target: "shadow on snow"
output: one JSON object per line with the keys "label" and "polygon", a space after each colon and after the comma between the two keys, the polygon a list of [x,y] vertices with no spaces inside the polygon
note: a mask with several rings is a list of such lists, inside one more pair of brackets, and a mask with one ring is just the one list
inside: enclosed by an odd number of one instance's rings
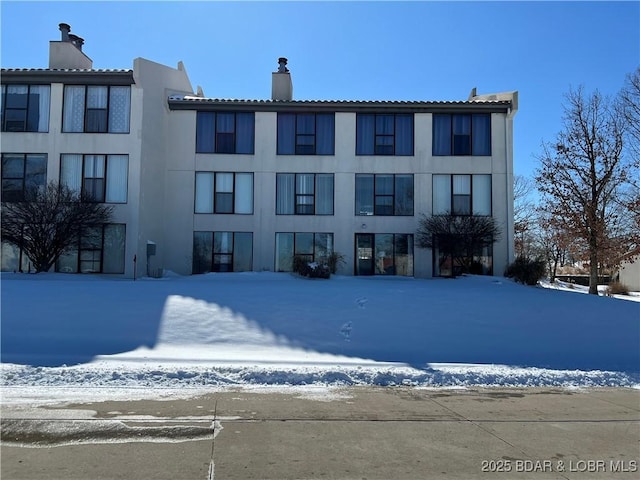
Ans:
{"label": "shadow on snow", "polygon": [[640,340],[639,303],[520,286],[503,279],[471,277],[454,280],[432,279],[335,277],[328,281],[298,279],[287,274],[257,273],[249,274],[223,274],[154,280],[131,281],[78,277],[67,280],[63,274],[33,279],[2,275],[2,362],[38,366],[86,363],[97,356],[128,352],[143,346],[149,347],[198,345],[193,360],[203,351],[224,356],[223,346],[236,346],[238,351],[255,352],[261,348],[303,351],[406,364],[426,371],[429,363],[474,363],[564,369],[634,372],[640,371]]}

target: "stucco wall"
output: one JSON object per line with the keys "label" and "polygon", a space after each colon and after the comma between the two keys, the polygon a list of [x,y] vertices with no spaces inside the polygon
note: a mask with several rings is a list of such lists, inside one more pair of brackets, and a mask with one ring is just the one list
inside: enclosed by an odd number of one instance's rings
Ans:
{"label": "stucco wall", "polygon": [[[172,144],[174,140],[182,141],[180,125],[175,125],[175,131],[169,131],[170,112],[166,101],[168,96],[176,93],[189,94],[193,92],[191,84],[185,71],[168,67],[142,58],[136,58],[134,62],[134,76],[141,99],[141,106],[136,114],[139,119],[138,127],[136,133],[141,142],[139,173],[139,196],[138,200],[139,220],[139,230],[136,236],[136,249],[140,274],[153,273],[154,269],[167,268],[166,256],[169,248],[174,248],[165,239],[165,232],[174,229],[181,221],[181,214],[169,215],[174,198],[180,195],[180,188],[169,189],[167,183],[171,173],[170,166],[173,155]],[[154,242],[156,246],[156,254],[151,257],[147,268],[147,242]]]}
{"label": "stucco wall", "polygon": [[131,95],[132,113],[129,134],[120,134],[62,133],[63,103],[64,84],[60,83],[52,83],[51,90],[49,133],[32,133],[22,132],[16,133],[2,132],[2,153],[46,153],[48,158],[47,167],[47,182],[54,181],[59,183],[61,154],[125,154],[129,156],[128,194],[126,204],[109,204],[114,207],[112,223],[126,223],[125,266],[125,276],[132,276],[133,270],[132,263],[128,261],[136,249],[135,240],[138,222],[139,172],[141,140],[139,134],[139,113],[141,109],[141,94],[133,87]]}
{"label": "stucco wall", "polygon": [[619,281],[627,287],[631,291],[640,292],[640,256],[636,256],[633,262],[627,261],[628,262],[623,262],[619,270]]}
{"label": "stucco wall", "polygon": [[[421,213],[430,214],[432,210],[432,173],[492,174],[492,213],[504,229],[501,239],[494,247],[494,273],[501,275],[512,256],[513,222],[511,143],[504,138],[511,121],[505,114],[492,114],[492,157],[432,157],[432,114],[416,112],[414,156],[355,156],[356,114],[343,112],[335,114],[335,156],[276,156],[277,112],[257,112],[255,116],[255,155],[195,154],[196,111],[173,111],[169,118],[169,129],[172,133],[166,188],[168,221],[165,241],[171,247],[164,253],[165,268],[184,274],[191,273],[191,255],[194,230],[254,232],[253,270],[273,270],[275,265],[275,232],[325,232],[334,234],[334,249],[345,256],[346,264],[340,273],[353,274],[355,233],[415,233]],[[194,214],[195,171],[254,172],[254,215]],[[355,173],[384,173],[393,174],[410,173],[414,175],[414,217],[355,216]],[[276,174],[280,173],[335,173],[334,216],[275,215]],[[414,247],[414,275],[428,278],[432,273],[432,251]]]}

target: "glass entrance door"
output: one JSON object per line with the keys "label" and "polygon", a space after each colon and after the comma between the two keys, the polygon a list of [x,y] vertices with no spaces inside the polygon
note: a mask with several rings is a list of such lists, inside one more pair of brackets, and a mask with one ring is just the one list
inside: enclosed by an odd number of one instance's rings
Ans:
{"label": "glass entrance door", "polygon": [[373,234],[356,234],[356,275],[374,275],[374,257],[373,252],[374,248],[374,238]]}

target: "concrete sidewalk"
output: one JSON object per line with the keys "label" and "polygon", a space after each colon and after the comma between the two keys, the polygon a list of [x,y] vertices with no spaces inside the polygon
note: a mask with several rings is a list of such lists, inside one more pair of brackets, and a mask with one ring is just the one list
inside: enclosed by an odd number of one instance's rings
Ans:
{"label": "concrete sidewalk", "polygon": [[[363,387],[342,389],[323,401],[292,394],[227,391],[187,400],[109,402],[43,409],[28,414],[15,407],[2,407],[1,479],[5,480],[74,479],[153,479],[183,480],[227,479],[382,479],[481,478],[528,479],[637,478],[640,474],[640,390],[627,389],[594,389],[588,390],[516,389],[431,390]],[[215,433],[211,427],[215,415]]]}

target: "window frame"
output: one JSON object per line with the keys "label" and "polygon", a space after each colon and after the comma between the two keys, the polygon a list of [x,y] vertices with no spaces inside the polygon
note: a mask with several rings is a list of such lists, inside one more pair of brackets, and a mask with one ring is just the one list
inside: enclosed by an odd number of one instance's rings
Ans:
{"label": "window frame", "polygon": [[[197,170],[194,176],[194,214],[201,215],[253,215],[255,210],[255,176],[254,172],[239,172],[217,171],[205,171]],[[212,197],[212,211],[202,212],[197,210],[197,188],[198,182],[197,180],[198,174],[213,174]],[[237,181],[237,175],[250,175],[251,181],[251,212],[236,212]],[[232,192],[218,192],[218,175],[233,175],[232,186]],[[219,194],[231,195],[232,212],[219,211],[218,203],[217,199]]]}
{"label": "window frame", "polygon": [[[251,241],[251,247],[249,263],[251,269],[247,270],[237,270],[238,272],[245,271],[253,271],[254,247],[254,237],[253,232],[239,231],[225,231],[195,230],[193,234],[192,259],[192,274],[203,274],[213,272],[227,273],[232,272],[237,272],[234,268],[236,256],[240,253],[236,251],[236,247],[239,243],[237,240],[237,235],[250,235]],[[195,253],[196,245],[196,234],[209,234],[211,241],[211,251],[204,252],[208,255],[210,252],[211,262],[208,266],[210,269],[196,269],[196,257]],[[231,234],[231,246],[228,252],[216,252],[216,234]],[[216,263],[216,257],[229,257],[231,261],[224,263]],[[231,269],[223,270],[215,265],[229,265]]]}
{"label": "window frame", "polygon": [[[92,203],[119,204],[128,204],[128,198],[129,162],[129,154],[84,154],[62,153],[60,156],[60,172],[59,176],[61,186],[62,184],[62,173],[64,158],[66,156],[78,155],[82,156],[80,187],[80,194],[82,201],[86,201]],[[126,184],[124,187],[124,201],[107,201],[107,193],[109,184],[110,174],[109,161],[111,156],[125,156],[127,159],[127,173]],[[97,176],[87,177],[85,173],[88,159],[87,157],[102,157],[104,168],[104,177]],[[100,196],[98,200],[85,198],[89,196],[86,186],[87,180],[91,180],[95,181],[102,179],[102,185],[100,189]]]}
{"label": "window frame", "polygon": [[[40,84],[8,83],[1,85],[0,94],[1,101],[0,106],[0,131],[7,133],[48,133],[49,129],[51,106],[51,84]],[[37,127],[35,129],[29,129],[30,110],[33,104],[32,93],[32,87],[47,87],[49,94],[46,125],[46,129],[41,130]],[[11,107],[7,107],[7,87],[27,87],[26,100],[26,104],[24,108]],[[7,129],[7,111],[24,111],[23,129]],[[39,126],[41,113],[38,109],[38,124]]]}
{"label": "window frame", "polygon": [[[402,217],[415,216],[415,176],[411,173],[394,174],[384,173],[363,173],[361,174],[355,174],[354,194],[355,216],[385,216],[390,217],[395,216]],[[398,188],[397,177],[410,177],[411,177],[412,190],[411,195],[411,213],[396,213],[399,207],[399,203],[397,199]],[[372,177],[372,213],[362,213],[362,209],[358,211],[359,204],[358,199],[360,198],[360,203],[363,202],[358,193],[358,178],[362,179]],[[377,193],[378,177],[392,177],[392,193]],[[381,203],[378,203],[378,198],[391,198],[391,208],[393,212],[389,214],[379,213],[379,209],[385,206]]]}
{"label": "window frame", "polygon": [[[276,215],[295,215],[308,216],[312,215],[325,216],[331,216],[335,215],[335,173],[304,173],[278,172],[276,175]],[[283,213],[278,211],[280,194],[278,177],[282,175],[293,175],[294,181],[294,189],[292,197],[293,205],[289,205],[289,207],[293,206],[292,213]],[[332,179],[332,184],[331,213],[318,213],[318,206],[320,202],[318,200],[318,176],[330,176]],[[298,178],[303,175],[313,175],[313,193],[304,193],[299,191],[298,186]],[[313,205],[313,212],[303,212],[304,207],[308,207],[309,205]],[[312,203],[301,202],[300,200],[311,198]]]}
{"label": "window frame", "polygon": [[[90,198],[90,203],[105,203],[106,195],[107,173],[107,155],[94,155],[88,154],[83,156],[81,194],[82,198]],[[87,173],[89,163],[93,163],[93,174]],[[99,171],[98,163],[102,163],[102,177],[96,172]],[[91,184],[91,188],[87,187]]]}
{"label": "window frame", "polygon": [[[492,174],[433,174],[433,177],[438,176],[449,176],[449,206],[448,213],[454,216],[493,216],[493,198],[492,184],[493,178]],[[488,194],[489,204],[489,214],[479,214],[474,212],[474,177],[482,177],[489,177],[489,190]],[[469,194],[454,194],[454,177],[463,176],[468,177],[469,187]],[[455,197],[468,197],[469,213],[458,213],[455,207]],[[434,181],[432,177],[432,205],[436,204],[434,197],[435,194]],[[433,213],[433,205],[432,207],[432,215],[444,215],[447,213]]]}
{"label": "window frame", "polygon": [[[24,201],[26,191],[28,187],[27,182],[27,174],[29,157],[39,157],[39,161],[44,161],[44,165],[43,180],[42,184],[36,184],[34,185],[40,188],[44,188],[47,183],[48,154],[44,153],[19,153],[3,152],[0,157],[0,164],[4,163],[5,157],[22,157],[22,177],[6,177],[5,174],[6,171],[3,167],[1,174],[0,181],[1,183],[0,192],[4,198],[5,194],[4,184],[5,180],[22,182],[20,192],[14,200],[2,200],[4,201],[15,202]],[[17,192],[19,190],[13,190]]]}
{"label": "window frame", "polygon": [[[415,276],[415,253],[416,249],[415,240],[415,235],[412,233],[359,233],[355,233],[354,240],[354,276],[402,276],[411,277]],[[383,236],[391,236],[391,254],[383,257],[378,257],[378,239]],[[406,274],[399,274],[398,269],[401,265],[400,259],[403,254],[407,256]],[[400,244],[399,237],[405,237],[407,244],[407,254],[399,253],[398,245]],[[360,239],[366,239],[370,241],[370,248],[361,246]],[[360,273],[363,266],[371,268],[371,273]],[[360,250],[368,250],[369,257],[362,257]],[[391,264],[386,266],[384,261],[387,257],[391,259]],[[378,261],[382,261],[382,268],[378,265]],[[392,273],[387,273],[388,268],[392,269]]]}
{"label": "window frame", "polygon": [[[64,84],[63,89],[62,114],[62,122],[61,133],[79,133],[102,134],[130,134],[131,130],[131,85],[103,85],[83,84],[79,85],[75,84]],[[67,87],[83,87],[84,91],[83,95],[84,103],[83,108],[82,131],[69,130],[65,122]],[[113,88],[127,88],[129,95],[129,101],[127,113],[128,117],[127,122],[127,131],[114,131],[110,129],[110,117],[112,110],[111,102],[112,98],[111,93]],[[88,94],[89,88],[107,88],[106,101],[106,108],[96,108],[88,106]],[[88,128],[89,118],[88,112],[104,111],[105,123],[105,130],[91,130]]]}
{"label": "window frame", "polygon": [[[255,112],[221,111],[207,111],[201,110],[196,112],[195,153],[200,154],[255,155]],[[251,144],[247,151],[238,152],[238,138],[239,132],[238,115],[244,115],[251,116]],[[233,132],[218,131],[218,115],[233,115]],[[205,115],[209,116],[213,119],[212,128],[208,135],[211,135],[210,141],[204,147],[200,144],[204,142],[200,136],[204,133],[205,125],[203,125]],[[222,148],[221,135],[232,135],[232,152]],[[209,150],[208,146],[212,141],[212,145]]]}
{"label": "window frame", "polygon": [[[491,121],[492,117],[491,113],[434,113],[432,119],[432,156],[484,156],[482,157],[492,156],[492,130]],[[487,137],[488,153],[476,153],[474,150],[476,134],[474,132],[474,126],[476,118],[485,118],[488,126]],[[436,147],[436,142],[438,137],[437,124],[436,118],[443,119],[449,117],[448,127],[449,137],[448,153],[438,153]],[[456,133],[456,119],[463,119],[468,121],[469,133]],[[456,137],[468,137],[466,144],[468,148],[468,153],[462,152],[458,152],[457,147]]]}
{"label": "window frame", "polygon": [[[286,270],[278,269],[279,265],[278,238],[279,235],[293,235],[292,250],[291,263],[293,267],[293,259],[297,256],[304,256],[308,262],[315,262],[319,260],[316,256],[317,250],[316,246],[318,245],[317,236],[322,235],[330,236],[331,240],[331,251],[327,251],[327,257],[330,257],[335,251],[335,234],[332,232],[297,232],[288,231],[284,232],[276,232],[274,246],[275,250],[274,261],[274,272],[288,272],[294,270]],[[297,244],[298,246],[297,235],[312,235],[312,241],[311,245],[312,251],[311,253],[298,253]]]}
{"label": "window frame", "polygon": [[[414,113],[356,113],[356,156],[415,156],[415,117]],[[398,118],[411,118],[411,148],[409,153],[398,153],[398,146],[399,140],[398,135]],[[362,144],[365,136],[362,129],[366,128],[362,120],[366,117],[372,117],[372,131],[369,132],[367,127],[367,139],[372,143],[366,145]],[[391,125],[394,133],[388,133],[383,131],[384,129],[380,121],[384,117],[392,117]],[[389,152],[382,151],[390,146],[391,147]],[[383,141],[391,139],[391,145]]]}
{"label": "window frame", "polygon": [[[277,112],[277,133],[276,137],[277,141],[276,149],[277,155],[294,155],[299,156],[314,155],[326,155],[331,156],[335,155],[335,113],[309,112]],[[322,136],[318,131],[318,116],[331,118],[331,144],[330,153],[318,153],[318,146],[321,142],[318,141],[318,136]],[[313,133],[300,133],[301,128],[299,120],[306,116],[313,116]],[[293,143],[285,145],[285,133],[290,133]],[[289,128],[287,123],[288,117],[292,122],[293,132],[285,132],[284,129]],[[311,139],[310,143],[301,142],[304,139]],[[307,148],[312,145],[311,149]]]}
{"label": "window frame", "polygon": [[[75,260],[75,271],[68,272],[60,270],[60,261],[62,257],[57,259],[54,266],[54,271],[60,273],[93,274],[97,273],[102,274],[112,274],[119,275],[126,273],[126,261],[127,223],[107,223],[89,226],[82,231],[80,235],[75,241],[75,248],[66,253],[66,256],[72,255]],[[123,229],[123,239],[124,237],[122,267],[119,271],[109,272],[104,272],[105,262],[105,246],[107,239],[106,231],[109,226],[121,226]],[[86,231],[91,229],[99,229],[100,235],[100,245],[97,247],[89,244],[85,235]],[[99,271],[82,271],[83,262],[90,262],[94,263],[99,262],[100,266]],[[87,258],[83,259],[83,253],[91,253],[91,259]],[[96,260],[96,254],[98,254],[98,258]]]}

